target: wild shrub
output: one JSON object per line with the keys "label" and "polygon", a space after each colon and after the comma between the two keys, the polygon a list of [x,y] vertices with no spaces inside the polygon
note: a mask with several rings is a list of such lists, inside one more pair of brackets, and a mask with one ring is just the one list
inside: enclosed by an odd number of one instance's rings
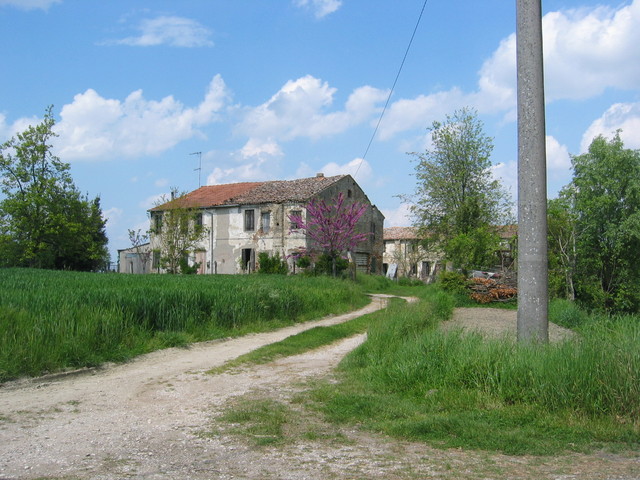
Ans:
{"label": "wild shrub", "polygon": [[468,288],[468,279],[462,273],[450,271],[443,271],[438,276],[437,282],[443,290],[451,293],[465,295],[468,293],[467,286]]}
{"label": "wild shrub", "polygon": [[277,251],[272,257],[268,252],[260,252],[258,256],[258,260],[259,266],[258,273],[263,274],[277,274],[286,275],[288,272],[288,266],[286,260],[281,259],[280,255]]}
{"label": "wild shrub", "polygon": [[[333,260],[331,256],[324,253],[319,255],[315,262],[314,267],[314,273],[317,275],[333,275]],[[349,261],[345,258],[339,257],[338,255],[335,259],[336,276],[340,276],[346,271],[349,266]]]}

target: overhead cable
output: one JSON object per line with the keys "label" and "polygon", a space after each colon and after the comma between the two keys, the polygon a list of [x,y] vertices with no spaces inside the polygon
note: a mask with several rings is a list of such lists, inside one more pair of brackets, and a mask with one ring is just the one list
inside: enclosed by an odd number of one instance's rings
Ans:
{"label": "overhead cable", "polygon": [[405,52],[401,63],[382,111],[378,119],[376,126],[368,143],[366,149],[354,174],[354,178],[356,176],[363,162],[367,155],[379,128],[383,117],[386,111],[404,65],[413,42],[428,1],[429,0],[424,0],[422,8]]}

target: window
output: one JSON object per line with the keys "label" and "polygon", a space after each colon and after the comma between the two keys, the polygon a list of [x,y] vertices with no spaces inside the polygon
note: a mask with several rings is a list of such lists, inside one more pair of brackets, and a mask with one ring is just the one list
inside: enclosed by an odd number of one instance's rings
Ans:
{"label": "window", "polygon": [[195,216],[195,223],[196,227],[202,227],[203,225],[203,214],[201,213],[197,213]]}
{"label": "window", "polygon": [[371,222],[370,225],[370,231],[372,240],[376,241],[376,224],[375,222]]}
{"label": "window", "polygon": [[162,224],[163,216],[162,212],[156,212],[152,213],[152,219],[153,229],[156,233],[160,233],[162,229]]}
{"label": "window", "polygon": [[152,268],[155,269],[159,269],[160,265],[160,251],[156,250],[153,251]]}
{"label": "window", "polygon": [[262,212],[261,217],[262,215],[262,229],[264,233],[268,233],[270,230],[270,212]]}
{"label": "window", "polygon": [[255,230],[254,210],[252,209],[248,209],[250,210],[245,210],[244,215],[244,230],[247,231],[251,231]]}
{"label": "window", "polygon": [[300,228],[300,225],[298,221],[294,221],[294,219],[297,220],[301,220],[302,218],[302,211],[300,210],[292,210],[290,214],[291,222],[291,229],[296,229]]}

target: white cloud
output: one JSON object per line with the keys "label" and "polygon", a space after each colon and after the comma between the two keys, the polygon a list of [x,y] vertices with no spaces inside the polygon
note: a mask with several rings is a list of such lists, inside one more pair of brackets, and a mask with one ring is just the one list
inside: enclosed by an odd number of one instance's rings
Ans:
{"label": "white cloud", "polygon": [[282,156],[283,153],[279,145],[271,139],[264,141],[259,140],[251,137],[241,150],[240,153],[244,158],[255,157],[266,155],[269,156]]}
{"label": "white cloud", "polygon": [[[640,43],[640,0],[635,0],[630,4],[616,9],[609,7],[586,8],[548,13],[543,18],[545,73],[545,95],[547,102],[562,99],[585,99],[599,95],[608,88],[627,89],[636,89],[640,83],[640,51],[637,47]],[[402,99],[392,103],[379,129],[383,140],[403,131],[428,127],[433,120],[441,119],[448,113],[467,105],[473,106],[481,113],[506,112],[505,119],[513,120],[516,103],[516,35],[511,34],[501,42],[490,58],[485,61],[479,71],[478,86],[475,92],[466,93],[456,88],[410,99]]]}
{"label": "white cloud", "polygon": [[222,109],[229,95],[221,77],[217,74],[212,80],[203,101],[196,108],[188,108],[171,96],[166,97],[159,101],[146,100],[141,90],[131,93],[124,101],[103,98],[96,91],[89,89],[84,93],[76,95],[73,102],[64,106],[60,114],[61,120],[55,127],[60,136],[56,144],[58,156],[65,159],[101,159],[122,156],[128,157],[158,154],[172,147],[181,141],[200,134],[198,127],[202,127],[215,120],[217,112]]}
{"label": "white cloud", "polygon": [[38,9],[47,10],[51,6],[57,3],[61,3],[62,0],[0,0],[0,7],[5,6],[11,6],[26,10]]}
{"label": "white cloud", "polygon": [[327,176],[343,175],[348,174],[357,179],[359,183],[365,182],[372,177],[372,169],[370,164],[365,160],[361,158],[355,158],[349,162],[341,165],[334,162],[330,162],[321,167],[319,171],[323,173]]}
{"label": "white cloud", "polygon": [[6,120],[6,116],[0,113],[0,143],[13,137],[17,134],[25,131],[31,126],[35,126],[42,122],[42,119],[35,117],[26,117],[20,118],[14,121],[13,124],[9,125]]}
{"label": "white cloud", "polygon": [[428,95],[421,95],[413,99],[402,99],[392,103],[382,120],[379,131],[381,139],[387,139],[400,132],[417,128],[427,129],[434,120],[441,120],[446,115],[457,109],[469,104],[470,97],[457,88]]}
{"label": "white cloud", "polygon": [[248,111],[238,130],[254,138],[286,140],[302,137],[317,139],[343,132],[352,127],[368,120],[377,110],[377,105],[386,98],[386,92],[367,86],[358,88],[350,95],[345,105],[345,110],[327,113],[326,109],[332,105],[335,91],[328,83],[309,75],[297,79],[289,81],[274,95],[266,102]]}
{"label": "white cloud", "polygon": [[412,226],[412,215],[410,209],[410,204],[406,203],[401,203],[397,208],[393,209],[381,209],[381,211],[385,217],[384,224],[385,228],[391,227],[406,226]]}
{"label": "white cloud", "polygon": [[496,50],[489,59],[484,62],[479,72],[478,91],[472,102],[479,111],[486,112],[504,111],[515,107],[517,95],[516,80],[516,36],[513,34],[501,41]]}
{"label": "white cloud", "polygon": [[342,0],[294,0],[294,5],[300,7],[309,8],[313,10],[314,14],[318,19],[335,12],[340,8],[342,4]]}
{"label": "white cloud", "polygon": [[263,159],[254,157],[254,161],[243,164],[236,167],[223,168],[217,167],[208,175],[206,185],[212,185],[232,183],[242,182],[263,181],[269,179],[273,179],[273,167]]}
{"label": "white cloud", "polygon": [[586,152],[593,139],[599,135],[609,138],[618,130],[622,130],[620,136],[624,143],[626,148],[636,149],[640,148],[640,103],[618,103],[613,105],[599,118],[592,123],[586,131],[583,136],[581,144],[581,153]]}
{"label": "white cloud", "polygon": [[[634,0],[632,4],[616,9],[609,7],[584,8],[547,13],[543,19],[543,34],[545,73],[545,96],[548,101],[563,99],[584,99],[599,95],[607,88],[635,89],[640,81],[640,51],[637,47],[640,42],[640,0]],[[480,101],[478,108],[489,112],[492,105],[504,109],[516,103],[516,35],[512,34],[501,42],[500,46],[483,65],[480,71],[479,87]]]}
{"label": "white cloud", "polygon": [[146,211],[163,202],[167,200],[169,196],[169,193],[161,193],[163,194],[158,194],[150,196],[141,201],[138,205],[138,207]]}
{"label": "white cloud", "polygon": [[161,187],[159,188],[166,187],[168,184],[169,186],[169,180],[165,178],[160,178],[155,181],[154,184],[157,187]]}
{"label": "white cloud", "polygon": [[160,16],[155,18],[142,20],[140,24],[136,29],[140,31],[140,35],[129,37],[123,39],[106,42],[108,44],[115,44],[146,47],[150,46],[167,45],[175,47],[210,47],[214,45],[210,39],[211,31],[196,21],[191,19],[173,16]]}
{"label": "white cloud", "polygon": [[555,137],[547,135],[546,138],[546,162],[548,170],[553,171],[560,172],[564,171],[567,172],[571,170],[571,158],[567,147],[559,143]]}
{"label": "white cloud", "polygon": [[634,0],[632,4],[616,9],[609,7],[597,7],[590,10],[585,8],[563,12],[553,12],[545,15],[543,22],[545,53],[545,74],[548,78],[546,91],[547,99],[552,100],[562,98],[583,99],[599,95],[608,87],[625,89],[636,88],[640,82],[640,51],[637,47],[640,43],[640,0]]}
{"label": "white cloud", "polygon": [[123,215],[123,210],[117,207],[113,207],[102,211],[102,214],[106,221],[106,228],[114,228],[119,222]]}
{"label": "white cloud", "polygon": [[496,164],[491,167],[491,172],[492,178],[499,181],[501,185],[509,195],[514,202],[517,198],[518,180],[518,168],[517,161],[512,162],[501,162]]}

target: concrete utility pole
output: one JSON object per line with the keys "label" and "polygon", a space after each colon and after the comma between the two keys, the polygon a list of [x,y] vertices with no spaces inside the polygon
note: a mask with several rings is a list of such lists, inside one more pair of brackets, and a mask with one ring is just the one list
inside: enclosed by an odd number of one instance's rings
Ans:
{"label": "concrete utility pole", "polygon": [[541,0],[516,0],[517,30],[518,148],[518,296],[517,335],[519,341],[548,342],[548,277],[547,222],[546,164],[543,56]]}

